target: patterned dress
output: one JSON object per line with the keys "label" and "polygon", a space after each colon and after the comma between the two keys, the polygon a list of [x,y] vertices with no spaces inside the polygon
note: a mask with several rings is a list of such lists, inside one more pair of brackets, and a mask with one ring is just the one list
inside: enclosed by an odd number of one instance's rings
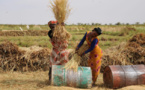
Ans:
{"label": "patterned dress", "polygon": [[66,41],[53,41],[51,38],[51,42],[53,46],[53,47],[50,58],[50,67],[53,65],[63,65],[68,62],[68,57],[69,53],[66,49],[68,45],[68,42]]}
{"label": "patterned dress", "polygon": [[94,38],[90,41],[89,42],[88,37],[89,31],[88,31],[86,36],[86,40],[88,45],[91,46],[91,42],[95,39],[97,39],[98,41],[98,43],[96,44],[94,49],[90,52],[90,54],[88,62],[89,67],[91,67],[92,73],[92,79],[94,83],[95,83],[98,76],[100,72],[101,64],[102,55],[103,55],[101,48],[98,46],[99,41],[100,40],[96,37]]}

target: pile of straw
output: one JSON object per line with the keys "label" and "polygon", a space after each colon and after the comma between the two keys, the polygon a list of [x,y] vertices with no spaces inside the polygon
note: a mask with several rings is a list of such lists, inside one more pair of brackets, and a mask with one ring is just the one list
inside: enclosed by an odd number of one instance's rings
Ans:
{"label": "pile of straw", "polygon": [[29,71],[44,70],[48,70],[49,68],[49,64],[50,50],[46,48],[43,48],[36,50],[36,48],[30,49],[29,50],[21,49],[15,44],[10,42],[5,42],[1,44],[0,45],[0,59],[1,63],[0,64],[0,68],[1,68],[6,71]]}
{"label": "pile of straw", "polygon": [[67,31],[64,26],[65,25],[61,25],[64,24],[65,21],[68,17],[70,13],[71,9],[69,7],[68,0],[54,0],[50,2],[51,4],[50,8],[51,8],[56,20],[58,21],[58,24],[57,24],[53,33],[53,38],[57,40],[68,40],[71,36]]}
{"label": "pile of straw", "polygon": [[104,68],[109,65],[128,65],[141,64],[145,64],[145,34],[138,34],[134,36],[126,43],[122,43],[119,45],[115,47],[112,47],[104,51],[102,61],[102,66],[101,71],[104,71]]}

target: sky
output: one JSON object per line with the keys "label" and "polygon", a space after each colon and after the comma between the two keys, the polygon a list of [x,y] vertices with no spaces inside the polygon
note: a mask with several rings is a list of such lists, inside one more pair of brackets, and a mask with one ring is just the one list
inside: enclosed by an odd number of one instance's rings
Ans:
{"label": "sky", "polygon": [[[72,8],[70,16],[68,18],[65,23],[68,24],[87,23],[91,23],[110,24],[114,24],[118,22],[123,23],[128,23],[133,24],[137,22],[141,23],[145,23],[145,0],[69,0],[70,9],[71,8]],[[47,24],[47,22],[51,20],[55,20],[55,19],[51,10],[49,7],[50,3],[49,4],[50,0],[0,0],[0,24],[42,24]]]}

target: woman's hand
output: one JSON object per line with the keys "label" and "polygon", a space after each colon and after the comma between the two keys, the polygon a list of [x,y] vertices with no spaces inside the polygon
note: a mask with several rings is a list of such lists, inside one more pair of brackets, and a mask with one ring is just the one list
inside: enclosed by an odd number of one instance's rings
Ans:
{"label": "woman's hand", "polygon": [[78,53],[79,48],[78,47],[75,49],[75,53]]}
{"label": "woman's hand", "polygon": [[85,52],[80,55],[82,57],[84,54],[85,56]]}
{"label": "woman's hand", "polygon": [[58,23],[57,21],[57,25],[59,25],[59,24],[63,26],[65,26],[65,23],[64,22]]}

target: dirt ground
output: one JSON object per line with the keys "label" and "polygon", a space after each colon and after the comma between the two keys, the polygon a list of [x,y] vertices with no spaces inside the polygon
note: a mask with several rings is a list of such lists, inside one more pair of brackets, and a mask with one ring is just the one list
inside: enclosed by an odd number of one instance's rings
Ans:
{"label": "dirt ground", "polygon": [[[105,87],[103,83],[103,76],[102,78],[103,74],[102,73],[100,74],[96,83],[97,85],[94,87],[90,89],[84,89],[69,87],[63,86],[59,87],[55,86],[51,86],[47,85],[48,79],[48,71],[43,72],[45,71],[29,72],[5,72],[1,71],[0,74],[0,90],[112,90],[112,89]],[[117,90],[145,90],[145,85],[139,85],[137,86],[132,86],[124,87]]]}

